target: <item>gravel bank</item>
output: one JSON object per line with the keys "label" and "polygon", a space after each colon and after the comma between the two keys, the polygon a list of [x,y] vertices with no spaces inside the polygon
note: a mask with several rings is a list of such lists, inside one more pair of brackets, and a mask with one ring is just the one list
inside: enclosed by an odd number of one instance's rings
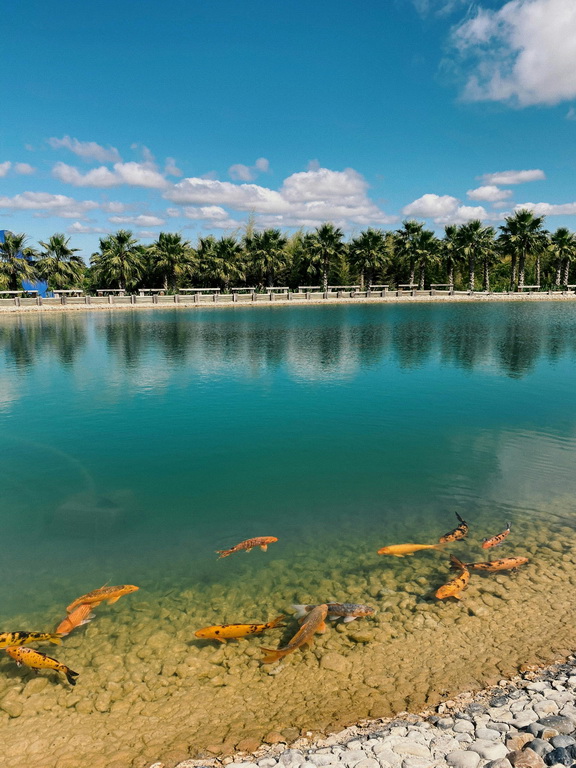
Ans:
{"label": "gravel bank", "polygon": [[[467,692],[420,715],[401,715],[392,720],[376,720],[349,728],[325,738],[314,740],[301,738],[289,745],[284,742],[260,748],[251,753],[247,751],[219,760],[189,760],[179,763],[178,768],[194,768],[201,766],[231,765],[235,768],[409,768],[432,768],[443,766],[455,768],[539,768],[576,765],[576,657],[572,656],[565,664],[554,666],[540,672],[529,671],[509,681],[500,681],[499,685],[474,696]],[[163,768],[163,763],[157,762],[150,768]],[[274,734],[270,734],[269,741],[274,741]]]}

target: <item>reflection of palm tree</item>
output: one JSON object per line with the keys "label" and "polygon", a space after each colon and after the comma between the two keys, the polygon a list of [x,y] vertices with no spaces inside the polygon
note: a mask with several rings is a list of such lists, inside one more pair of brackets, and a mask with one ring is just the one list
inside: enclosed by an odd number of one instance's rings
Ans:
{"label": "reflection of palm tree", "polygon": [[162,279],[165,290],[175,291],[184,280],[191,277],[194,264],[193,252],[189,242],[183,239],[179,233],[167,233],[161,232],[157,240],[148,247],[147,252],[151,262],[152,271]]}
{"label": "reflection of palm tree", "polygon": [[100,239],[100,251],[94,254],[91,259],[91,263],[96,279],[106,286],[114,285],[123,290],[135,286],[142,277],[144,270],[144,249],[128,230],[119,230],[118,232]]}
{"label": "reflection of palm tree", "polygon": [[553,253],[556,263],[556,270],[555,285],[559,287],[561,284],[566,285],[569,283],[569,276],[570,264],[576,257],[576,235],[566,228],[561,227],[551,236],[549,250]]}
{"label": "reflection of palm tree", "polygon": [[257,275],[261,285],[265,282],[271,288],[274,284],[275,276],[286,267],[287,262],[285,249],[288,239],[277,229],[269,229],[262,232],[254,232],[245,236],[245,247],[251,268]]}
{"label": "reflection of palm tree", "polygon": [[43,250],[37,263],[38,276],[47,281],[49,288],[54,289],[78,286],[82,279],[86,267],[81,257],[75,254],[79,249],[69,247],[70,238],[66,238],[64,234],[58,233],[51,236],[48,241],[39,243]]}
{"label": "reflection of palm tree", "polygon": [[33,260],[38,254],[35,250],[25,245],[27,239],[25,233],[15,234],[6,231],[5,242],[0,243],[0,284],[6,284],[9,290],[16,291],[22,289],[22,281],[33,281],[37,275],[36,269]]}
{"label": "reflection of palm tree", "polygon": [[317,228],[314,233],[307,234],[304,238],[304,251],[308,265],[308,274],[321,274],[323,290],[327,292],[329,270],[343,257],[346,251],[346,247],[343,241],[343,231],[330,223],[326,223]]}
{"label": "reflection of palm tree", "polygon": [[511,216],[505,218],[505,224],[500,227],[502,233],[500,239],[504,249],[512,258],[512,274],[511,287],[514,288],[516,265],[518,265],[518,290],[522,290],[524,285],[526,260],[530,254],[538,254],[547,246],[547,233],[543,228],[544,216],[535,216],[530,210],[523,209],[517,211]]}
{"label": "reflection of palm tree", "polygon": [[352,267],[359,276],[361,290],[364,290],[364,281],[367,276],[369,287],[374,281],[375,274],[385,268],[389,257],[386,240],[383,231],[370,228],[351,241],[348,250],[348,259]]}

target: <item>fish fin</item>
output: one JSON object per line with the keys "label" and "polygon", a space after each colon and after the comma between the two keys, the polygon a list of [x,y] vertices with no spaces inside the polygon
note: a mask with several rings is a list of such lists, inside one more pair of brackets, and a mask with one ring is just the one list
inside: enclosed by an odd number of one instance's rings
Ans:
{"label": "fish fin", "polygon": [[266,544],[262,544],[261,546],[260,544],[260,549],[265,552],[267,551],[268,547],[268,545]]}
{"label": "fish fin", "polygon": [[396,554],[392,556],[394,556],[400,558],[402,558],[406,556],[402,554]]}
{"label": "fish fin", "polygon": [[71,686],[75,686],[77,681],[76,679],[79,675],[80,674],[69,669],[68,668],[65,672],[66,677]]}
{"label": "fish fin", "polygon": [[115,596],[117,597],[113,597],[107,600],[107,603],[110,605],[116,603],[120,598],[120,596]]}
{"label": "fish fin", "polygon": [[[328,628],[324,620],[318,627],[317,632],[321,634],[325,633],[326,632]],[[313,641],[312,640],[312,638],[311,638],[309,642]]]}
{"label": "fish fin", "polygon": [[70,634],[71,629],[70,631],[66,632],[60,632],[58,633],[59,637],[65,637]]}
{"label": "fish fin", "polygon": [[221,637],[216,636],[211,639],[213,639],[223,644],[226,644],[226,639]]}
{"label": "fish fin", "polygon": [[248,547],[247,549],[246,547],[246,551],[245,549],[246,553],[247,553],[252,551],[252,547]]}
{"label": "fish fin", "polygon": [[303,605],[295,604],[291,606],[294,612],[296,618],[302,618],[306,616],[308,612],[307,609],[308,605],[301,604]]}
{"label": "fish fin", "polygon": [[339,616],[334,614],[333,615],[329,615],[328,618],[329,621],[334,622],[338,620]]}
{"label": "fish fin", "polygon": [[343,618],[343,623],[349,623],[355,620],[359,617],[353,616],[347,616]]}
{"label": "fish fin", "polygon": [[272,628],[285,626],[285,625],[281,623],[286,617],[285,615],[280,615],[273,620],[267,624],[267,628]]}
{"label": "fish fin", "polygon": [[57,633],[58,634],[53,634],[48,637],[50,638],[48,638],[50,642],[57,645],[61,645],[62,643],[61,635]]}
{"label": "fish fin", "polygon": [[17,660],[16,659],[16,663],[18,667],[21,667],[22,666],[22,662]]}
{"label": "fish fin", "polygon": [[453,597],[458,600],[462,600],[462,597],[458,594],[454,594]]}

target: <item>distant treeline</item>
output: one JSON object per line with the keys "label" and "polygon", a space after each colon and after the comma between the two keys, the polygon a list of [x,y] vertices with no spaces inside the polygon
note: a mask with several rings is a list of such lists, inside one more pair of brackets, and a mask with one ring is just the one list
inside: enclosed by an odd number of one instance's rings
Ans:
{"label": "distant treeline", "polygon": [[170,293],[184,287],[220,287],[224,292],[237,285],[259,288],[316,284],[326,290],[327,285],[350,285],[413,284],[422,289],[431,283],[448,284],[458,289],[483,290],[520,290],[527,284],[549,287],[569,284],[571,264],[576,258],[576,234],[563,227],[552,233],[544,229],[544,219],[527,210],[518,210],[497,230],[476,219],[464,224],[446,226],[444,236],[440,238],[417,221],[406,220],[398,230],[390,231],[369,228],[347,241],[343,231],[328,222],[311,231],[301,231],[288,235],[277,229],[258,230],[249,223],[243,236],[201,237],[194,246],[179,233],[161,233],[151,245],[142,245],[130,231],[122,230],[101,238],[99,250],[93,254],[88,267],[63,234],[55,234],[36,249],[28,246],[26,235],[6,233],[6,243],[0,243],[0,286],[7,290],[20,290],[23,281],[46,280],[50,289],[82,288],[89,293],[101,288],[119,288],[129,292],[144,288],[163,288]]}

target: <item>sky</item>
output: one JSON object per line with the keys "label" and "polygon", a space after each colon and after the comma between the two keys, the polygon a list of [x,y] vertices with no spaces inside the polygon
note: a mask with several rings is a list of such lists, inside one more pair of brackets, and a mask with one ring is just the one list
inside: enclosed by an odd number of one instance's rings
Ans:
{"label": "sky", "polygon": [[162,231],[179,232],[194,244],[199,236],[239,234],[250,218],[258,228],[312,228],[330,220],[352,237],[368,227],[395,229],[407,218],[417,218],[441,235],[445,225],[478,218],[497,228],[514,209],[528,207],[547,216],[547,228],[576,227],[576,0],[273,0],[139,0],[102,0],[88,4],[72,0],[20,0],[3,8],[3,39],[0,54],[0,229],[28,233],[30,245],[63,231],[87,259],[98,247],[100,236],[126,228],[148,243]]}

